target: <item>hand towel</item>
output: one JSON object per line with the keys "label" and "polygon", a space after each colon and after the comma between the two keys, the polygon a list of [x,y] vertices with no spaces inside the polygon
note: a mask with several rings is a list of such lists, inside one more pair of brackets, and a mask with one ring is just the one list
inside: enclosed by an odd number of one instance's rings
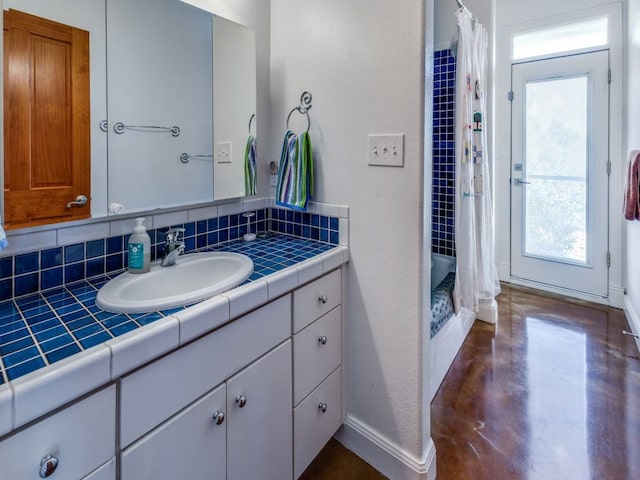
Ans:
{"label": "hand towel", "polygon": [[3,226],[0,222],[0,250],[1,250],[9,246],[9,243]]}
{"label": "hand towel", "polygon": [[299,211],[306,211],[308,202],[314,195],[313,155],[310,134],[306,132],[298,136],[288,129],[284,137],[280,162],[278,172],[278,179],[276,189],[276,204]]}
{"label": "hand towel", "polygon": [[244,161],[245,183],[245,195],[255,195],[257,192],[256,158],[256,139],[251,134],[248,138],[245,150]]}
{"label": "hand towel", "polygon": [[623,208],[624,218],[631,221],[636,220],[640,220],[640,150],[634,150],[630,152],[628,166],[627,177],[627,181],[625,185],[624,202]]}

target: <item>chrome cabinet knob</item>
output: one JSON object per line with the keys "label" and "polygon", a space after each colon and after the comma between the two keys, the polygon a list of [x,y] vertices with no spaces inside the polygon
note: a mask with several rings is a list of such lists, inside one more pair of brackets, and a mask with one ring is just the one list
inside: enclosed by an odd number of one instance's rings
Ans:
{"label": "chrome cabinet knob", "polygon": [[216,425],[222,425],[225,419],[225,415],[224,411],[219,410],[213,413],[213,419]]}
{"label": "chrome cabinet knob", "polygon": [[239,408],[243,408],[246,405],[247,401],[247,397],[244,395],[237,395],[235,399],[236,403],[239,407]]}
{"label": "chrome cabinet knob", "polygon": [[320,303],[325,304],[327,303],[328,299],[326,295],[320,295],[318,299]]}
{"label": "chrome cabinet knob", "polygon": [[326,336],[321,336],[318,338],[318,342],[322,345],[326,345],[328,340]]}
{"label": "chrome cabinet knob", "polygon": [[326,403],[322,402],[318,405],[319,410],[323,413],[326,413],[328,407]]}
{"label": "chrome cabinet knob", "polygon": [[58,458],[52,455],[48,455],[41,459],[40,465],[39,476],[42,478],[48,478],[54,473],[58,466],[59,462]]}

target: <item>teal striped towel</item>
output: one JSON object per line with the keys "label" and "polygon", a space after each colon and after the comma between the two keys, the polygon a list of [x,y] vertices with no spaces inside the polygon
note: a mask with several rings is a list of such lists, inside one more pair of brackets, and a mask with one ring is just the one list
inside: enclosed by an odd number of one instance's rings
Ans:
{"label": "teal striped towel", "polygon": [[306,211],[308,202],[314,195],[313,157],[311,141],[308,131],[298,136],[289,129],[285,135],[283,143],[281,157],[278,172],[278,176],[275,196],[277,205],[300,211]]}
{"label": "teal striped towel", "polygon": [[244,160],[245,186],[245,195],[255,195],[257,192],[256,158],[256,140],[254,136],[250,135],[248,138],[245,150]]}

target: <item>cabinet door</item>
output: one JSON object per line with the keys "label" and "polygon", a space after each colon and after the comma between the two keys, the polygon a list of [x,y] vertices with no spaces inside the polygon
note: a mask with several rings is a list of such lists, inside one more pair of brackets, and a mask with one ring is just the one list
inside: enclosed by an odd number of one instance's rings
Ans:
{"label": "cabinet door", "polygon": [[207,479],[216,480],[225,478],[226,466],[226,450],[225,445],[226,419],[214,416],[214,412],[223,412],[226,400],[226,392],[223,384],[173,417],[126,449],[122,456],[122,480],[139,480],[144,479],[165,480],[186,479],[203,480]]}
{"label": "cabinet door", "polygon": [[53,479],[79,479],[92,472],[115,456],[115,386],[112,385],[52,415],[47,416],[42,420],[0,442],[0,478],[10,480],[37,479],[42,462],[47,456],[51,466],[57,459],[57,466],[49,477]]}
{"label": "cabinet door", "polygon": [[227,381],[227,409],[228,413],[227,438],[227,480],[270,479],[284,480],[292,478],[292,392],[291,341],[288,340],[280,346],[267,354]]}
{"label": "cabinet door", "polygon": [[93,472],[87,476],[82,479],[84,480],[116,480],[116,462],[115,458]]}

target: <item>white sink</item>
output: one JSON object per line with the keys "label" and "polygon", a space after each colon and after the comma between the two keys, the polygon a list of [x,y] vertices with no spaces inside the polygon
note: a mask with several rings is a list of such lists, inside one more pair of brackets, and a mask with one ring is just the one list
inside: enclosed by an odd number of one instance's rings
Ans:
{"label": "white sink", "polygon": [[104,310],[119,313],[140,313],[166,309],[193,303],[206,299],[235,287],[245,281],[253,271],[253,261],[245,255],[226,252],[203,252],[179,256],[174,266],[163,267],[157,262],[152,263],[150,271],[143,274],[133,274],[126,272],[109,281],[99,291],[96,298],[96,304]]}

